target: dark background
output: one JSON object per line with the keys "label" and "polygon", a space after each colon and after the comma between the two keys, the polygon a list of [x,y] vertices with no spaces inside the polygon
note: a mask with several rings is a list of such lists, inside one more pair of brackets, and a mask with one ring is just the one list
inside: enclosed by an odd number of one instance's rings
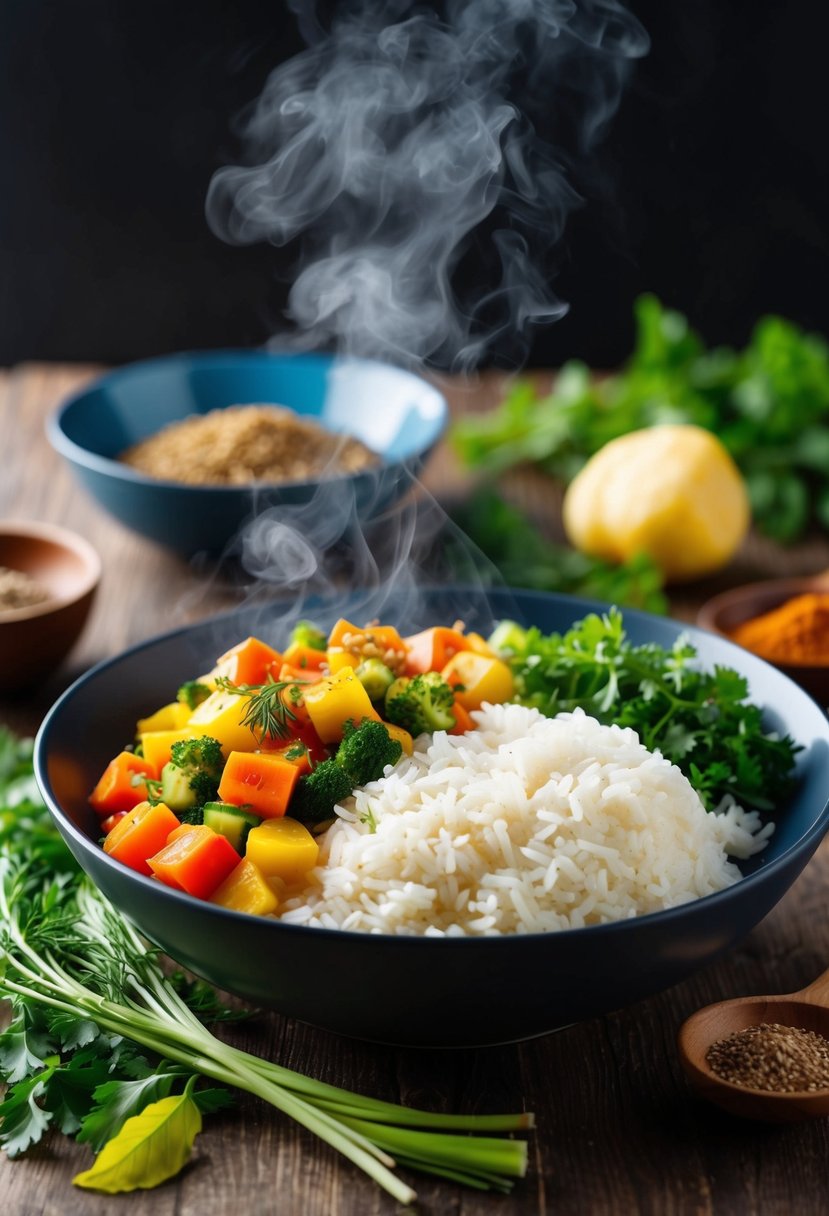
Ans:
{"label": "dark background", "polygon": [[[287,290],[288,253],[267,248],[229,248],[210,233],[204,218],[204,197],[213,170],[239,157],[232,119],[259,92],[271,67],[302,48],[295,18],[283,0],[145,0],[140,4],[102,0],[5,0],[0,21],[0,365],[30,359],[122,361],[176,349],[262,343],[277,326]],[[799,0],[783,5],[766,0],[637,0],[630,4],[653,38],[650,55],[636,65],[619,113],[595,163],[576,173],[590,197],[570,221],[560,251],[556,289],[571,306],[568,317],[536,334],[530,362],[550,365],[576,354],[601,367],[616,364],[630,348],[632,300],[646,289],[685,311],[709,341],[741,343],[761,312],[777,312],[829,334],[829,190],[823,38],[815,22],[821,6]]]}

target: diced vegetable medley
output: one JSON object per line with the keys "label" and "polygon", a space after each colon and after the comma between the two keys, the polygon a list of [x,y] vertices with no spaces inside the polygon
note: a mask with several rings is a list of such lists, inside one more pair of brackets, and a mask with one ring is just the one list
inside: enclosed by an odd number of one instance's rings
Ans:
{"label": "diced vegetable medley", "polygon": [[89,798],[100,819],[104,850],[114,859],[173,888],[235,910],[264,916],[275,911],[282,897],[315,867],[319,851],[316,837],[334,817],[334,806],[411,752],[415,736],[440,730],[459,735],[472,727],[470,712],[485,703],[510,700],[514,691],[512,671],[480,635],[465,631],[462,625],[436,626],[405,638],[391,625],[371,624],[359,627],[341,618],[327,636],[307,621],[298,624],[282,654],[258,638],[248,637],[221,656],[209,673],[183,684],[174,700],[137,721],[135,743],[111,759]]}

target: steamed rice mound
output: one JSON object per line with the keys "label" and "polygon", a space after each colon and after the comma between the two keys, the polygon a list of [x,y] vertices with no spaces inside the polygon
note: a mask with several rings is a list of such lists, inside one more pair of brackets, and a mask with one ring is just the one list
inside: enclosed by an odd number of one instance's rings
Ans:
{"label": "steamed rice mound", "polygon": [[530,708],[497,704],[473,714],[477,729],[462,736],[437,735],[419,740],[414,753],[338,808],[338,819],[323,838],[318,867],[310,874],[307,886],[284,901],[278,916],[288,923],[378,933],[439,936],[472,936],[537,932],[584,927],[668,908],[729,887],[741,874],[729,857],[745,858],[763,848],[773,827],[729,801],[710,814],[682,772],[659,754],[647,751],[633,730],[603,725],[580,711],[551,719]]}

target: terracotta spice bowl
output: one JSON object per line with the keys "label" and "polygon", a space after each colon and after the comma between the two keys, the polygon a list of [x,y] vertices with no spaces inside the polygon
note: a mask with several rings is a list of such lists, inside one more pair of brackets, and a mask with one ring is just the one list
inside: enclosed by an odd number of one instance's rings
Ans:
{"label": "terracotta spice bowl", "polygon": [[[731,639],[732,630],[743,622],[771,611],[794,597],[807,593],[820,592],[829,593],[829,571],[812,577],[773,579],[740,586],[720,594],[707,601],[698,611],[697,622],[701,627]],[[791,678],[824,705],[829,704],[829,659],[822,663],[774,662],[775,666]]]}
{"label": "terracotta spice bowl", "polygon": [[0,610],[0,689],[11,690],[31,684],[58,666],[68,654],[84,628],[101,575],[100,559],[91,545],[82,537],[65,529],[39,522],[2,520],[0,524],[0,566],[26,575],[46,591],[48,598],[31,606]]}

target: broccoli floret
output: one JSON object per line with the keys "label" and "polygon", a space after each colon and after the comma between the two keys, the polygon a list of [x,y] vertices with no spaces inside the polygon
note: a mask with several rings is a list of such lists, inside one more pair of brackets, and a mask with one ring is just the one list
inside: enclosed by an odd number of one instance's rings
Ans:
{"label": "broccoli floret", "polygon": [[352,783],[344,769],[332,758],[319,763],[308,776],[300,778],[290,803],[289,811],[291,816],[308,825],[318,824],[332,818],[334,806],[352,793]]}
{"label": "broccoli floret", "polygon": [[392,738],[383,723],[369,719],[364,719],[355,727],[352,721],[345,725],[343,740],[340,744],[335,757],[336,762],[346,774],[353,789],[381,777],[386,766],[395,764],[401,757],[402,747],[399,741]]}
{"label": "broccoli floret", "polygon": [[224,765],[224,758],[220,743],[210,736],[202,736],[191,739],[181,740],[172,744],[170,765],[187,777],[189,785],[195,796],[197,806],[217,798],[218,787]]}
{"label": "broccoli floret", "polygon": [[193,710],[211,695],[212,689],[206,684],[196,681],[187,681],[178,689],[177,696],[177,700]]}
{"label": "broccoli floret", "polygon": [[395,675],[387,665],[377,658],[367,658],[362,661],[355,670],[355,674],[362,684],[372,702],[382,700],[388,689],[395,680]]}
{"label": "broccoli floret", "polygon": [[182,824],[190,826],[201,826],[204,822],[204,810],[203,806],[197,805],[184,810],[177,810],[176,814]]}
{"label": "broccoli floret", "polygon": [[390,722],[405,728],[413,735],[440,730],[450,730],[455,726],[453,689],[438,672],[429,671],[409,678],[402,677],[394,681],[386,694],[384,717]]}
{"label": "broccoli floret", "polygon": [[290,642],[321,651],[325,651],[327,647],[327,637],[319,628],[309,621],[303,620],[296,623],[292,630],[290,637]]}

